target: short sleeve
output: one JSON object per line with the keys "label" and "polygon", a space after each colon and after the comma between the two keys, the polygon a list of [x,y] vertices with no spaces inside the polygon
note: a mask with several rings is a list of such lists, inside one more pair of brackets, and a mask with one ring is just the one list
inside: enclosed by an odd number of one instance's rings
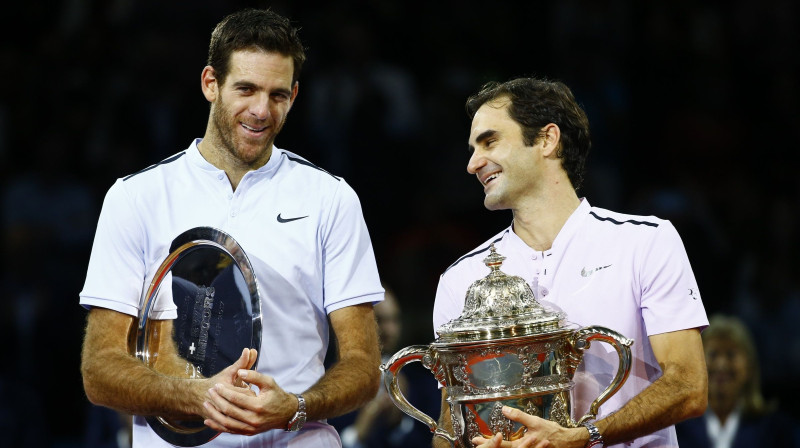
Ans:
{"label": "short sleeve", "polygon": [[[121,178],[110,188],[105,197],[98,223],[83,289],[80,293],[80,304],[87,308],[96,306],[110,309],[127,314],[137,316],[139,311],[139,304],[147,274],[144,258],[144,246],[145,234],[141,219],[132,203]],[[175,307],[170,301],[160,301],[163,307]],[[151,316],[157,318],[162,310],[155,309]]]}
{"label": "short sleeve", "polygon": [[324,290],[324,306],[327,314],[341,308],[368,302],[375,303],[383,300],[384,290],[380,281],[372,244],[357,195],[344,180],[340,180],[338,187],[333,196],[330,213],[326,224],[322,230]]}
{"label": "short sleeve", "polygon": [[640,278],[642,314],[648,336],[658,334],[692,328],[705,328],[708,324],[706,313],[688,257],[681,239],[675,227],[668,221],[664,221],[659,227],[652,240],[643,248]]}
{"label": "short sleeve", "polygon": [[437,330],[440,326],[459,316],[462,310],[464,299],[463,295],[459,298],[453,292],[448,283],[448,278],[443,274],[440,278],[437,288],[433,310],[433,327],[434,337],[438,337]]}

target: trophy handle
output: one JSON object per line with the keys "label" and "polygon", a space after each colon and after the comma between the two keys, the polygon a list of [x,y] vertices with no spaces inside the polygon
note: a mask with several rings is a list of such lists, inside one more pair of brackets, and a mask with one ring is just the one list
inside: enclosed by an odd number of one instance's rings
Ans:
{"label": "trophy handle", "polygon": [[412,362],[422,362],[425,367],[433,372],[439,381],[442,372],[435,364],[428,345],[417,345],[404,348],[397,352],[385,363],[379,367],[383,373],[384,384],[392,401],[403,412],[413,418],[427,425],[432,433],[447,440],[454,445],[456,441],[456,437],[438,426],[438,422],[409,403],[399,387],[397,375],[404,366]]}
{"label": "trophy handle", "polygon": [[578,426],[589,420],[595,419],[600,406],[619,390],[627,379],[630,373],[632,358],[630,346],[633,344],[633,340],[625,337],[613,330],[599,326],[590,326],[579,329],[575,332],[570,339],[570,343],[574,349],[577,349],[581,354],[590,347],[591,341],[596,340],[607,343],[613,346],[619,356],[619,364],[615,377],[609,385],[590,405],[589,412],[577,421],[576,426]]}

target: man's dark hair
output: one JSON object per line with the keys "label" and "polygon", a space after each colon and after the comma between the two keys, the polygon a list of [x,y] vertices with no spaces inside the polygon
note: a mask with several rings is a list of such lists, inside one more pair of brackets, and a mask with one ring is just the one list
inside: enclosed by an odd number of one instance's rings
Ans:
{"label": "man's dark hair", "polygon": [[220,84],[223,84],[228,74],[231,55],[236,51],[250,49],[256,49],[268,52],[273,52],[293,58],[293,74],[292,85],[298,80],[301,69],[305,59],[305,49],[299,37],[298,29],[293,27],[288,19],[267,9],[260,9],[248,8],[226,16],[215,28],[212,33],[209,48],[207,64],[214,68],[215,75]]}
{"label": "man's dark hair", "polygon": [[508,110],[509,116],[521,126],[524,145],[534,145],[541,135],[542,128],[551,122],[559,126],[561,133],[561,139],[557,154],[562,160],[562,164],[573,187],[577,190],[581,187],[585,171],[586,160],[591,146],[588,118],[583,110],[577,103],[570,89],[563,83],[544,79],[526,78],[518,78],[502,83],[490,82],[481,87],[479,92],[467,99],[466,110],[471,120],[479,108],[486,103],[501,98],[507,98],[511,101]]}

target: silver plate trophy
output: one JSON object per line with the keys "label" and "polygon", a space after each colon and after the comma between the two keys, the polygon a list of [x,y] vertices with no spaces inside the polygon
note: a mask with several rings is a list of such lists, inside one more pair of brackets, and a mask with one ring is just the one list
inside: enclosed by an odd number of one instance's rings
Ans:
{"label": "silver plate trophy", "polygon": [[[537,302],[530,287],[522,278],[505,274],[499,269],[505,257],[497,253],[493,244],[484,262],[491,270],[487,276],[474,282],[468,290],[462,315],[437,328],[438,338],[431,344],[406,347],[392,356],[381,368],[384,373],[384,383],[394,404],[408,415],[428,425],[434,435],[446,439],[455,447],[473,447],[471,439],[479,436],[490,437],[501,431],[504,440],[511,441],[522,438],[526,430],[524,426],[505,417],[500,410],[506,405],[558,423],[565,427],[574,427],[596,417],[600,406],[623,386],[631,370],[631,340],[608,328],[592,326],[575,329],[566,327],[566,315],[546,308]],[[585,351],[593,340],[608,343],[616,350],[619,360],[616,375],[608,386],[591,404],[588,413],[576,421],[571,418],[570,392],[574,386],[573,377]],[[421,362],[445,388],[453,429],[452,433],[440,427],[436,421],[410,404],[399,388],[398,375],[402,367],[412,362]]]}
{"label": "silver plate trophy", "polygon": [[[262,320],[259,294],[251,264],[241,247],[231,236],[221,230],[209,227],[198,227],[189,230],[176,237],[171,245],[169,254],[159,267],[141,299],[136,339],[136,356],[147,365],[168,375],[187,378],[210,377],[227,367],[240,357],[244,348],[254,348],[260,351]],[[205,426],[201,418],[184,420],[160,417],[146,417],[148,424],[165,441],[178,446],[196,446],[214,439],[219,433]],[[173,321],[158,320],[153,317],[156,302],[172,301],[177,308],[177,316]],[[171,338],[161,338],[159,332],[171,331]]]}

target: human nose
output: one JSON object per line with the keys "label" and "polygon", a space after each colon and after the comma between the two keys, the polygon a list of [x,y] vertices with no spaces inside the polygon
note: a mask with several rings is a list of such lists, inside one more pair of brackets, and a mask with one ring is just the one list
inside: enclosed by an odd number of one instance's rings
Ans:
{"label": "human nose", "polygon": [[250,112],[253,116],[259,120],[266,120],[270,115],[270,100],[269,95],[263,94],[255,97],[253,102],[250,108]]}
{"label": "human nose", "polygon": [[486,160],[480,152],[479,150],[474,150],[472,153],[468,163],[467,168],[468,173],[473,174],[477,174],[482,167],[486,165]]}

